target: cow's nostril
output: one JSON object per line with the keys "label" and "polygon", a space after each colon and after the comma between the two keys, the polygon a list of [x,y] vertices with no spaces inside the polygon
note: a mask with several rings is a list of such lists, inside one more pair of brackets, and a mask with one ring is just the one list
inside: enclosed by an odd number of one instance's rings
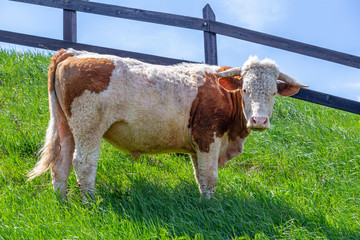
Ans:
{"label": "cow's nostril", "polygon": [[255,117],[252,117],[252,123],[256,125],[257,122]]}

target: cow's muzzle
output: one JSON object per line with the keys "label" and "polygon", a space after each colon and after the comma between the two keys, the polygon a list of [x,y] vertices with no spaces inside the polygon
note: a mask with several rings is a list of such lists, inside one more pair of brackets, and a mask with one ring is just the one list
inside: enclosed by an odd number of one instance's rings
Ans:
{"label": "cow's muzzle", "polygon": [[252,117],[249,123],[248,122],[248,127],[252,129],[253,130],[258,131],[262,131],[267,129],[271,127],[270,126],[269,119],[266,117]]}

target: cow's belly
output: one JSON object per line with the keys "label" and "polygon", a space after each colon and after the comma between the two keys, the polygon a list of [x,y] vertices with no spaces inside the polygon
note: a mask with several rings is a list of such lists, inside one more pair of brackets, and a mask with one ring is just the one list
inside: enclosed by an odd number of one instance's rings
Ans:
{"label": "cow's belly", "polygon": [[145,154],[152,154],[176,152],[187,153],[193,152],[188,129],[184,129],[186,126],[169,121],[162,123],[161,122],[153,123],[149,122],[148,127],[144,128],[136,124],[130,124],[124,121],[118,121],[111,125],[104,135],[103,138],[111,144],[120,150],[134,155]]}

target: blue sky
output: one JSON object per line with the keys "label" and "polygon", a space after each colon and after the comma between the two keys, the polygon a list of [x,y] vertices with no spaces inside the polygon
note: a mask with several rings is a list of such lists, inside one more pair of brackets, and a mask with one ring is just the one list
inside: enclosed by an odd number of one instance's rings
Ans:
{"label": "blue sky", "polygon": [[[360,52],[360,0],[271,0],[175,0],[117,0],[94,0],[92,1],[148,10],[177,14],[202,18],[202,9],[208,2],[214,11],[218,21],[318,46],[359,56]],[[140,22],[82,13],[78,13],[78,42],[121,49],[125,50],[200,62],[204,61],[203,44],[203,33],[198,31]],[[249,55],[256,55],[260,58],[268,57],[275,60],[282,71],[309,85],[311,89],[351,99],[360,101],[360,70],[341,65],[240,40],[217,35],[219,65],[240,66],[245,62]],[[4,0],[0,0],[0,29],[58,39],[62,39],[62,10]],[[23,47],[0,42],[0,47],[22,50]]]}

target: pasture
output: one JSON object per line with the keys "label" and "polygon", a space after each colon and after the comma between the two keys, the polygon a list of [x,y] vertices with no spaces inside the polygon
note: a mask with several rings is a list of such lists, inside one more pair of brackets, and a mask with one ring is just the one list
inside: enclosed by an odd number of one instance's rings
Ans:
{"label": "pasture", "polygon": [[47,95],[47,69],[51,56],[35,52],[20,53],[0,49],[0,239],[360,239],[360,116],[288,98],[277,98],[271,121],[271,129],[261,133],[253,132],[246,141],[244,153],[224,166],[219,172],[219,180],[214,199],[200,201],[190,159],[185,155],[170,154],[166,155],[142,156],[139,160],[134,160],[104,142],[101,150],[96,185],[96,201],[91,205],[84,205],[81,200],[74,173],[69,176],[69,200],[63,203],[52,189],[49,172],[27,183],[26,174],[37,161],[37,151],[41,148],[49,117]]}

